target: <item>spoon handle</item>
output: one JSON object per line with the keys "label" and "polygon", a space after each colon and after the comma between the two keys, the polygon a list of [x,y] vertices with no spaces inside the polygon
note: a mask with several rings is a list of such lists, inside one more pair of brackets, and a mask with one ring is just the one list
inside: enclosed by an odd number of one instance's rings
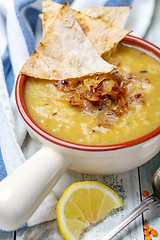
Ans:
{"label": "spoon handle", "polygon": [[130,223],[134,220],[140,215],[147,210],[152,208],[153,207],[158,205],[159,204],[159,200],[154,197],[154,195],[151,195],[146,198],[146,199],[142,201],[142,203],[131,212],[116,226],[110,231],[101,238],[98,240],[109,240],[116,236],[116,235]]}

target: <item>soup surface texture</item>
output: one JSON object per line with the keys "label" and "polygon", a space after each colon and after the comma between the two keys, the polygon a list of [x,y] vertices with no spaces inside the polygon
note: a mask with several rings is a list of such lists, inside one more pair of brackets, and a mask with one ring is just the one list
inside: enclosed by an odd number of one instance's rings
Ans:
{"label": "soup surface texture", "polygon": [[134,96],[140,96],[142,93],[145,100],[145,104],[135,104],[135,106],[129,109],[129,111],[121,116],[117,122],[111,126],[107,127],[100,126],[96,114],[88,114],[77,106],[73,106],[66,101],[63,101],[63,92],[59,90],[55,87],[55,81],[43,80],[31,78],[27,78],[24,91],[24,96],[26,107],[31,117],[38,126],[52,135],[65,140],[76,143],[90,145],[107,145],[120,143],[132,140],[142,136],[157,128],[160,124],[160,62],[153,57],[138,49],[125,45],[119,44],[116,53],[105,61],[117,65],[120,72],[125,75],[133,77],[133,75],[140,80],[132,82],[132,89],[134,89]]}

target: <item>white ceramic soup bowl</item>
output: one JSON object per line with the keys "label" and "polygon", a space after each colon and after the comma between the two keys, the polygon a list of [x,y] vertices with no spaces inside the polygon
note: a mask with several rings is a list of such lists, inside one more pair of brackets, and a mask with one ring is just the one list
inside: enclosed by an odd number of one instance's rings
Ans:
{"label": "white ceramic soup bowl", "polygon": [[[43,130],[33,121],[26,108],[23,96],[24,85],[27,77],[19,74],[16,84],[16,98],[17,106],[27,128],[32,138],[36,140],[41,147],[39,151],[16,170],[13,174],[9,176],[0,183],[0,228],[6,230],[14,230],[23,225],[36,209],[56,183],[65,171],[69,168],[80,172],[92,174],[110,174],[124,172],[135,168],[145,163],[158,153],[160,149],[160,127],[145,135],[134,140],[114,145],[100,146],[82,145],[69,142],[66,141],[53,136]],[[131,36],[127,36],[123,41],[123,43],[139,48],[160,59],[160,49],[147,41]]]}

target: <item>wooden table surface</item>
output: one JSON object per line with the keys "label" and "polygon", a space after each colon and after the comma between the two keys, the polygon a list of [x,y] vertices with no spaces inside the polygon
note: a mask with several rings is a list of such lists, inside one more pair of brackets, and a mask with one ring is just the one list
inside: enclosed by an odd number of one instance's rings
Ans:
{"label": "wooden table surface", "polygon": [[[95,180],[105,184],[109,186],[118,193],[124,202],[124,206],[123,210],[109,217],[104,221],[85,234],[82,239],[85,240],[95,239],[103,235],[106,231],[112,227],[117,223],[140,203],[143,198],[142,193],[143,190],[148,190],[151,194],[151,189],[152,177],[157,168],[160,166],[160,153],[144,165],[138,168],[128,172],[121,174],[98,176],[78,173],[71,171],[66,172],[57,184],[54,189],[57,196],[59,198],[66,187],[67,187],[74,182],[78,181],[87,180]],[[8,232],[0,233],[0,240],[10,240],[14,239],[19,240],[51,240],[61,240],[63,239],[59,231],[56,220],[54,220],[49,222],[25,229],[20,230],[15,232]],[[143,224],[147,221],[148,225],[156,229],[159,233],[159,237],[154,239],[160,239],[160,208],[157,207],[148,211],[141,216],[135,221],[132,223],[118,235],[115,239],[118,240],[144,240],[143,229]],[[149,41],[160,47],[160,0],[156,0],[156,5],[152,21],[148,31],[145,38]]]}

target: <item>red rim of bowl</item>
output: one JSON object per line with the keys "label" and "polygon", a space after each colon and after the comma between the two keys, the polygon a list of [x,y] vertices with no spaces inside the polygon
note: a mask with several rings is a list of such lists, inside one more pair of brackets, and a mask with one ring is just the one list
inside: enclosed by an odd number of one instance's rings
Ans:
{"label": "red rim of bowl", "polygon": [[[16,82],[15,93],[16,101],[18,109],[23,119],[29,126],[29,127],[42,137],[51,142],[58,145],[76,150],[89,151],[107,151],[116,150],[128,147],[131,147],[144,142],[154,137],[160,133],[160,126],[155,129],[147,134],[143,136],[130,141],[112,145],[88,145],[78,144],[63,140],[53,136],[42,129],[35,123],[27,112],[23,98],[23,90],[25,81],[27,77],[23,75],[19,75]],[[129,45],[134,46],[141,49],[150,54],[159,58],[160,60],[160,48],[143,39],[138,38],[130,35],[129,35],[124,38],[122,42]]]}

